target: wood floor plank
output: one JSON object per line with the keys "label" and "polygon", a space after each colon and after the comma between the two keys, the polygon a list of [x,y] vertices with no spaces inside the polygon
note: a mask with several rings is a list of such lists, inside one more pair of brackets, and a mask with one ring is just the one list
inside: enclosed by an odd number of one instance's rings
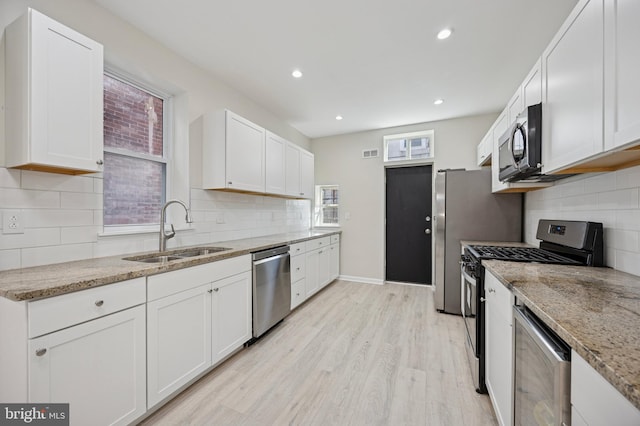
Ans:
{"label": "wood floor plank", "polygon": [[145,425],[357,425],[497,425],[488,397],[476,393],[472,384],[464,346],[464,325],[461,317],[437,313],[433,303],[433,290],[429,287],[389,284],[381,286],[341,281],[336,281],[299,307],[278,326],[252,346],[239,352],[144,421]]}

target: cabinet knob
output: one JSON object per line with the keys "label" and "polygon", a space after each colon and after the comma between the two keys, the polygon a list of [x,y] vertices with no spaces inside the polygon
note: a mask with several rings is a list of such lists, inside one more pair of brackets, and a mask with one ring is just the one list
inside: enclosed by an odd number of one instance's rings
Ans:
{"label": "cabinet knob", "polygon": [[102,300],[97,300],[96,302],[95,300],[95,304],[97,307],[101,307],[104,303],[104,301]]}
{"label": "cabinet knob", "polygon": [[216,292],[220,291],[219,290],[219,288],[214,288],[213,290]]}
{"label": "cabinet knob", "polygon": [[228,181],[228,185],[232,185],[232,181]]}
{"label": "cabinet knob", "polygon": [[323,250],[321,250],[320,249],[319,254],[322,254],[323,252]]}
{"label": "cabinet knob", "polygon": [[296,270],[299,271],[300,269],[300,267],[297,267]]}
{"label": "cabinet knob", "polygon": [[96,164],[100,166],[102,166],[104,163],[102,159],[100,159],[96,161]]}
{"label": "cabinet knob", "polygon": [[296,293],[296,296],[300,296],[300,293]]}
{"label": "cabinet knob", "polygon": [[212,289],[209,289],[208,292],[209,293],[211,294],[213,291]]}
{"label": "cabinet knob", "polygon": [[488,291],[490,293],[494,293],[495,291],[495,289],[491,288],[489,288]]}
{"label": "cabinet knob", "polygon": [[46,354],[47,350],[48,349],[43,348],[41,349],[36,350],[36,355],[40,357]]}
{"label": "cabinet knob", "polygon": [[302,196],[305,194],[303,193],[298,194],[301,196]]}
{"label": "cabinet knob", "polygon": [[480,300],[480,302],[484,302],[487,300],[483,297],[481,297]]}

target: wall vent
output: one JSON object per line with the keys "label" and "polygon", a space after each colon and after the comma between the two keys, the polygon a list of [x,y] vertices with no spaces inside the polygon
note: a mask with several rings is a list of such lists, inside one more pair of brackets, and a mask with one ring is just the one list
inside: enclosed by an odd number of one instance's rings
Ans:
{"label": "wall vent", "polygon": [[378,157],[379,155],[378,149],[371,149],[369,150],[363,150],[362,153],[362,157],[363,159],[374,158]]}

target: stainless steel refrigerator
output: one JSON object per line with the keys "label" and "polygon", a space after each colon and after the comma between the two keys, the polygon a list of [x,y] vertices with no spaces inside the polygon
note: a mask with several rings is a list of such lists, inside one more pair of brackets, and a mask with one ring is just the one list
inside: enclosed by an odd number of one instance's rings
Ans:
{"label": "stainless steel refrigerator", "polygon": [[435,218],[435,304],[438,311],[454,314],[461,314],[461,275],[460,266],[461,248],[460,241],[522,241],[523,199],[522,194],[493,194],[491,186],[491,169],[486,169],[467,171],[463,169],[438,171],[435,178]]}

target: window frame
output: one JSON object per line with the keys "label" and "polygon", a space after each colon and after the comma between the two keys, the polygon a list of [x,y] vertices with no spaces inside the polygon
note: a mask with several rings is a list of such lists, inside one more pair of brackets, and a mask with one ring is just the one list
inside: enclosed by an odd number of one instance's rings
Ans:
{"label": "window frame", "polygon": [[[383,136],[383,164],[402,164],[425,163],[432,163],[435,159],[435,133],[434,129],[430,129],[420,131]],[[429,157],[424,157],[412,158],[411,154],[414,147],[413,146],[412,139],[424,138],[429,137]],[[389,142],[393,140],[405,140],[407,155],[405,158],[397,159],[389,159]]]}
{"label": "window frame", "polygon": [[[340,217],[339,213],[340,209],[339,207],[340,203],[340,190],[338,184],[328,184],[326,185],[315,185],[315,212],[314,227],[319,228],[329,227],[331,228],[340,227]],[[335,189],[338,193],[337,200],[338,202],[334,204],[324,204],[322,201],[322,195],[323,189]],[[323,220],[324,217],[323,212],[323,207],[335,207],[338,223],[325,223]]]}
{"label": "window frame", "polygon": [[[173,138],[173,122],[175,118],[173,108],[173,95],[128,73],[105,65],[103,74],[150,94],[163,100],[163,111],[162,115],[163,125],[163,153],[162,157],[131,151],[125,149],[103,146],[103,152],[164,164],[164,172],[163,181],[164,189],[163,204],[171,198]],[[158,223],[144,224],[133,224],[105,225],[104,220],[105,209],[103,201],[102,214],[102,232],[99,236],[121,235],[158,232],[160,224],[160,209],[158,213]],[[167,216],[167,221],[171,220]]]}

